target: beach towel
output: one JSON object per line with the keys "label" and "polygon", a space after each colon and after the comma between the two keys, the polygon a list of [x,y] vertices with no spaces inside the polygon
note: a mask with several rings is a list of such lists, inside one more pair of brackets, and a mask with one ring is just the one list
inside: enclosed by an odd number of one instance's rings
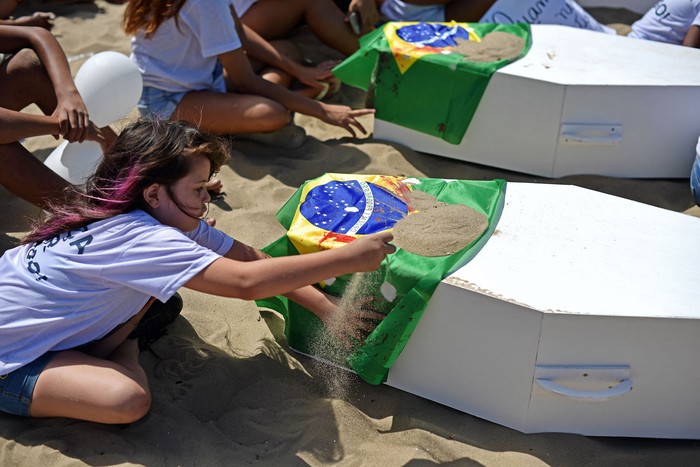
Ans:
{"label": "beach towel", "polygon": [[[460,143],[471,121],[491,77],[495,71],[525,55],[531,44],[530,26],[526,24],[391,22],[360,38],[360,49],[333,69],[334,74],[344,83],[370,92],[376,109],[377,118],[440,138],[452,144]],[[459,51],[464,42],[480,43],[489,34],[496,32],[511,34],[524,40],[519,54],[502,59],[495,58],[491,61],[475,61]]]}
{"label": "beach towel", "polygon": [[[263,249],[273,257],[308,253],[342,246],[361,236],[392,229],[396,222],[415,211],[410,202],[410,191],[417,190],[431,195],[438,201],[450,204],[465,204],[488,218],[488,229],[464,248],[446,256],[428,257],[417,255],[400,248],[386,259],[376,272],[358,273],[331,279],[320,284],[324,291],[336,297],[356,295],[350,298],[376,297],[372,307],[387,316],[364,340],[354,342],[350,349],[328,331],[314,314],[282,296],[257,301],[259,308],[275,310],[285,318],[285,335],[290,346],[297,351],[351,369],[370,384],[380,384],[386,380],[390,367],[403,349],[440,281],[473,258],[488,240],[496,225],[502,209],[506,184],[504,180],[478,181],[413,178],[379,175],[326,174],[302,185],[277,214],[278,221],[287,229],[287,234]],[[387,282],[394,288],[395,296],[386,296],[382,288]]]}

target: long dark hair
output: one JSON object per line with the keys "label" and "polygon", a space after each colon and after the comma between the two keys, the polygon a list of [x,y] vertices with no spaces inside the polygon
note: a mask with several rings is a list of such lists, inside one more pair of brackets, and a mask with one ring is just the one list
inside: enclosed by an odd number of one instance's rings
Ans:
{"label": "long dark hair", "polygon": [[146,207],[142,191],[155,182],[168,187],[189,173],[194,157],[201,156],[208,158],[211,164],[210,177],[229,159],[229,147],[222,138],[204,133],[187,122],[141,119],[125,127],[86,183],[85,193],[74,187],[64,200],[49,205],[44,216],[22,242],[29,243],[45,240],[65,231],[76,230],[92,222]]}

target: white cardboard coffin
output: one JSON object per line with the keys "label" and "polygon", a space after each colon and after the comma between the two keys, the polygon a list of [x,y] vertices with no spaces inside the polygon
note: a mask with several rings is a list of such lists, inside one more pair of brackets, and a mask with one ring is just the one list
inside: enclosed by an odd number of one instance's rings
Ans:
{"label": "white cardboard coffin", "polygon": [[418,151],[530,174],[553,178],[577,174],[591,174],[635,178],[685,178],[689,176],[700,126],[700,50],[691,48],[553,25],[532,25],[532,48],[525,57],[498,70],[492,77],[467,132],[459,145],[379,119],[375,119],[374,138],[400,143]]}
{"label": "white cardboard coffin", "polygon": [[540,184],[508,183],[503,214],[491,238],[473,260],[440,283],[406,347],[390,370],[387,384],[431,400],[524,432],[564,432],[588,435],[675,438],[700,438],[700,289],[698,280],[700,219],[573,186]]}

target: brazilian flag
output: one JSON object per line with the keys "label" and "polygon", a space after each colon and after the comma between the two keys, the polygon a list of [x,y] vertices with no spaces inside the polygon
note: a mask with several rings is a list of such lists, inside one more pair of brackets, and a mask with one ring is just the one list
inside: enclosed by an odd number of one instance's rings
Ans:
{"label": "brazilian flag", "polygon": [[[412,178],[378,175],[326,174],[302,185],[277,214],[278,221],[287,229],[287,234],[263,249],[273,257],[308,253],[342,246],[361,236],[392,229],[396,222],[413,212],[408,198],[412,190],[424,191],[444,203],[466,205],[486,216],[490,225],[483,234],[463,249],[448,256],[430,257],[419,256],[400,248],[384,260],[377,271],[370,273],[358,273],[335,278],[320,284],[324,291],[336,297],[343,297],[359,274],[363,274],[361,297],[375,297],[374,308],[386,316],[366,338],[356,342],[348,349],[324,327],[319,318],[309,311],[282,296],[257,301],[259,308],[275,310],[285,318],[285,334],[290,346],[297,351],[353,370],[367,382],[378,385],[386,380],[389,369],[403,349],[440,281],[474,257],[487,241],[497,224],[503,205],[506,182],[502,180],[479,181]],[[388,280],[395,290],[395,297],[386,297],[381,286]]]}
{"label": "brazilian flag", "polygon": [[[377,118],[440,138],[452,144],[460,143],[471,121],[492,74],[498,69],[525,55],[531,46],[530,24],[459,23],[391,22],[360,38],[360,49],[333,69],[333,73],[344,83],[367,91],[371,90]],[[491,32],[501,32],[515,35],[525,41],[519,57],[484,62],[470,60],[459,52],[458,44],[462,41],[481,42]]]}

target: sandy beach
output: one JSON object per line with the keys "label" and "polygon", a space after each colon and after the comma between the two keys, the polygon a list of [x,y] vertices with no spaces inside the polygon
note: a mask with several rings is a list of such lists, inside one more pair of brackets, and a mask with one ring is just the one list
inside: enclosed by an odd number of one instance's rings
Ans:
{"label": "sandy beach", "polygon": [[[473,466],[617,466],[700,465],[700,441],[589,437],[569,434],[524,434],[385,385],[371,386],[354,375],[327,366],[294,352],[283,341],[280,318],[259,311],[254,302],[208,296],[185,289],[181,293],[186,304],[181,316],[169,327],[169,333],[140,355],[153,389],[153,408],[145,418],[128,426],[110,426],[64,419],[25,419],[0,413],[0,465],[64,466],[83,465],[205,466],[262,465],[425,466],[437,464]],[[212,202],[209,215],[216,218],[218,227],[244,242],[262,248],[285,233],[274,214],[303,182],[328,172],[399,175],[482,180],[501,178],[505,180],[576,185],[700,218],[700,209],[694,205],[686,179],[629,180],[595,176],[579,176],[550,180],[420,153],[403,146],[372,139],[372,116],[361,119],[371,135],[357,138],[312,118],[296,115],[295,121],[306,129],[310,139],[298,149],[271,148],[249,141],[234,141],[232,159],[219,175],[224,184],[224,196]],[[100,0],[64,6],[26,2],[24,7],[56,12],[54,32],[65,51],[75,73],[89,55],[106,50],[130,53],[129,41],[120,28],[123,7]],[[19,242],[38,209],[0,189],[0,252]],[[623,10],[600,8],[591,11],[603,23],[627,26],[639,16]],[[335,55],[301,30],[298,40],[307,56],[314,60]],[[26,146],[43,161],[60,142],[49,137],[27,139]],[[345,87],[330,100],[360,107],[366,97],[358,90]]]}

